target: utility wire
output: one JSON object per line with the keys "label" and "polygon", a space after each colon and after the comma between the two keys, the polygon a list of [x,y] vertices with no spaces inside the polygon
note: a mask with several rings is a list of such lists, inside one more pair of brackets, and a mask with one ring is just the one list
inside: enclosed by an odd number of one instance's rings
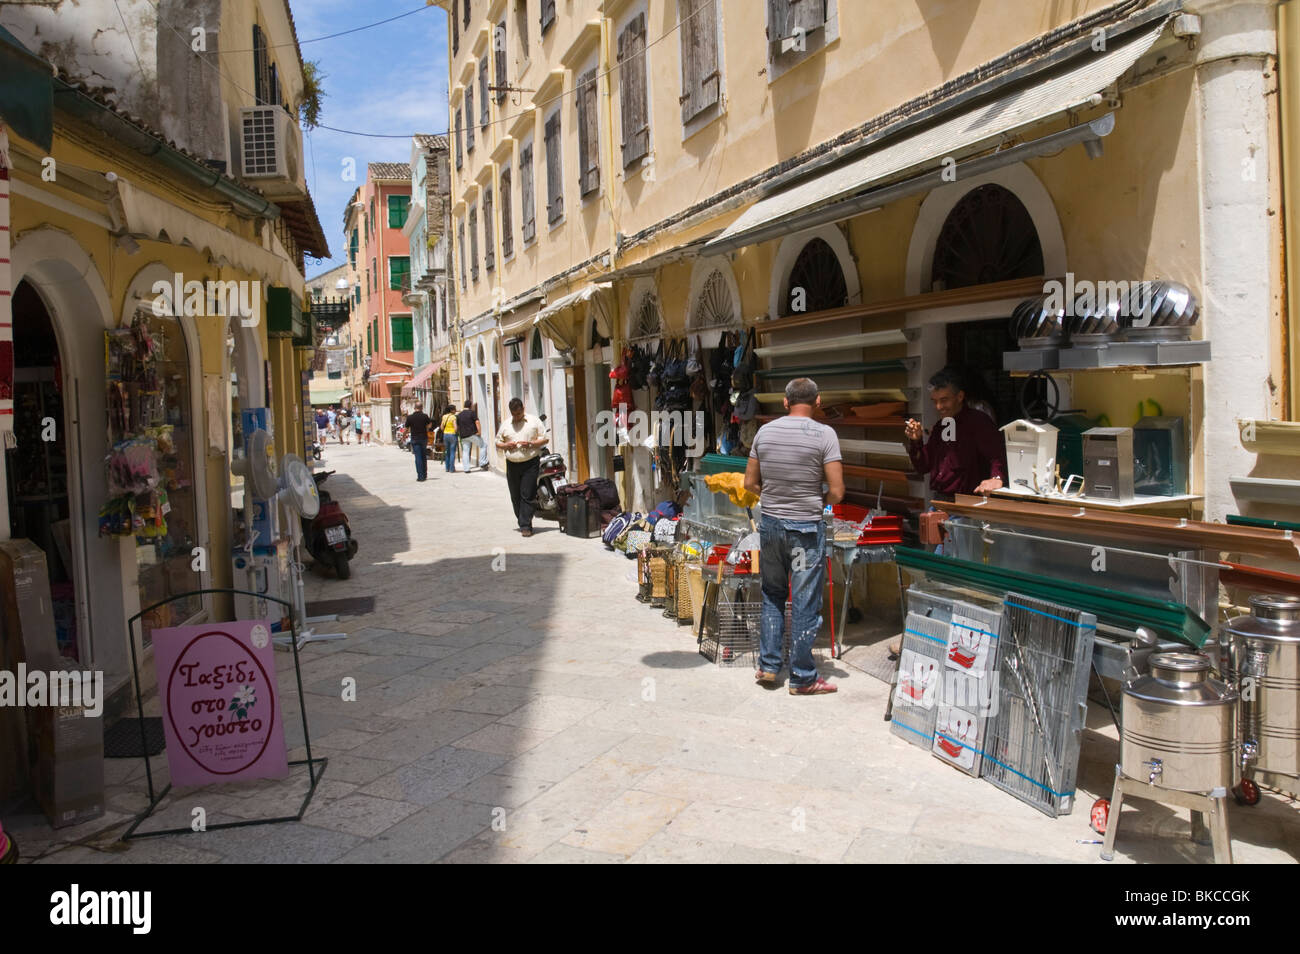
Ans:
{"label": "utility wire", "polygon": [[[331,39],[367,30],[414,15],[432,7],[431,3],[419,8],[378,21],[361,26],[331,34],[298,41],[299,46]],[[266,49],[272,49],[295,46],[293,42],[269,45]],[[222,51],[230,53],[243,53],[254,52],[253,48]]]}

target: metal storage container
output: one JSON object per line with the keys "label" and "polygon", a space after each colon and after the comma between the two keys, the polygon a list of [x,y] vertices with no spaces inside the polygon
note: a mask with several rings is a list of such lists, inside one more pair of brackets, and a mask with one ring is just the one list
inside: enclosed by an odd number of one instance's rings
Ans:
{"label": "metal storage container", "polygon": [[1226,624],[1223,635],[1227,645],[1227,673],[1242,697],[1240,717],[1243,762],[1246,774],[1255,776],[1263,783],[1295,794],[1300,793],[1300,609],[1300,596],[1260,595],[1251,598],[1252,614],[1236,617]]}
{"label": "metal storage container", "polygon": [[1121,771],[1129,777],[1167,788],[1190,792],[1208,792],[1233,788],[1238,778],[1236,719],[1238,694],[1229,686],[1210,677],[1210,661],[1205,656],[1191,653],[1159,653],[1150,657],[1150,674],[1137,679],[1124,687],[1122,704]]}

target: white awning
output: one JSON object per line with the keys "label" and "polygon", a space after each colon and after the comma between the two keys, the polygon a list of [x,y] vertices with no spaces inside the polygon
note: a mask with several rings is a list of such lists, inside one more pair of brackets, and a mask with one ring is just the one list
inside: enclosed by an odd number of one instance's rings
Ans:
{"label": "white awning", "polygon": [[588,285],[578,291],[565,295],[542,308],[533,318],[534,324],[539,323],[557,314],[563,310],[591,300],[597,292],[612,289],[612,283],[603,282]]}
{"label": "white awning", "polygon": [[717,238],[704,247],[705,254],[746,244],[745,237],[787,218],[850,195],[941,158],[962,154],[976,146],[1086,103],[1125,73],[1151,48],[1165,28],[1165,21],[1104,52],[1088,53],[1073,61],[1074,66],[966,111],[778,193],[762,199],[750,207]]}
{"label": "white awning", "polygon": [[133,237],[188,246],[200,251],[206,251],[217,261],[253,274],[267,283],[287,287],[306,301],[305,278],[289,260],[218,226],[196,215],[123,180],[117,179],[117,202],[110,203],[110,211],[115,220],[119,220],[119,210],[113,207],[120,203],[120,220],[113,223]]}

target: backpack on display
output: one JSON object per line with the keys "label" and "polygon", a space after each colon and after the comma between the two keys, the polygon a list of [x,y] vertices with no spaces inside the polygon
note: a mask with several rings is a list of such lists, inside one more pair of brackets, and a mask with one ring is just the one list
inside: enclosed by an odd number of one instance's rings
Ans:
{"label": "backpack on display", "polygon": [[622,535],[635,520],[640,518],[640,514],[634,515],[628,512],[622,512],[609,521],[601,536],[602,541],[608,549],[614,550],[616,540]]}
{"label": "backpack on display", "polygon": [[735,362],[732,373],[732,390],[744,392],[754,389],[754,373],[756,366],[756,360],[753,349],[756,343],[756,332],[751,328],[748,333],[744,345],[737,349],[738,357]]}

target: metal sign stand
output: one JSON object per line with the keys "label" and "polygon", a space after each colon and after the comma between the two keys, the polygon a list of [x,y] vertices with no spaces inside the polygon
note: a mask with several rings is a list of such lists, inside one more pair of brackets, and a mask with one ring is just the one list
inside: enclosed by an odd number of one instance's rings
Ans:
{"label": "metal sign stand", "polygon": [[310,785],[296,815],[218,823],[205,826],[204,831],[301,820],[316,791],[328,759],[312,757],[300,661],[297,626],[289,601],[265,594],[232,588],[205,588],[177,594],[144,608],[128,620],[128,634],[130,643],[135,691],[149,798],[149,804],[135,819],[122,836],[122,840],[163,835],[193,833],[195,829],[187,827],[141,832],[135,830],[154,813],[172,787],[170,781],[161,791],[155,792],[144,724],[145,719],[135,640],[135,625],[146,613],[174,601],[196,595],[214,594],[246,595],[280,604],[289,610],[293,638],[290,643],[294,659],[294,667],[301,712],[306,759],[289,761],[289,767],[307,765]]}

